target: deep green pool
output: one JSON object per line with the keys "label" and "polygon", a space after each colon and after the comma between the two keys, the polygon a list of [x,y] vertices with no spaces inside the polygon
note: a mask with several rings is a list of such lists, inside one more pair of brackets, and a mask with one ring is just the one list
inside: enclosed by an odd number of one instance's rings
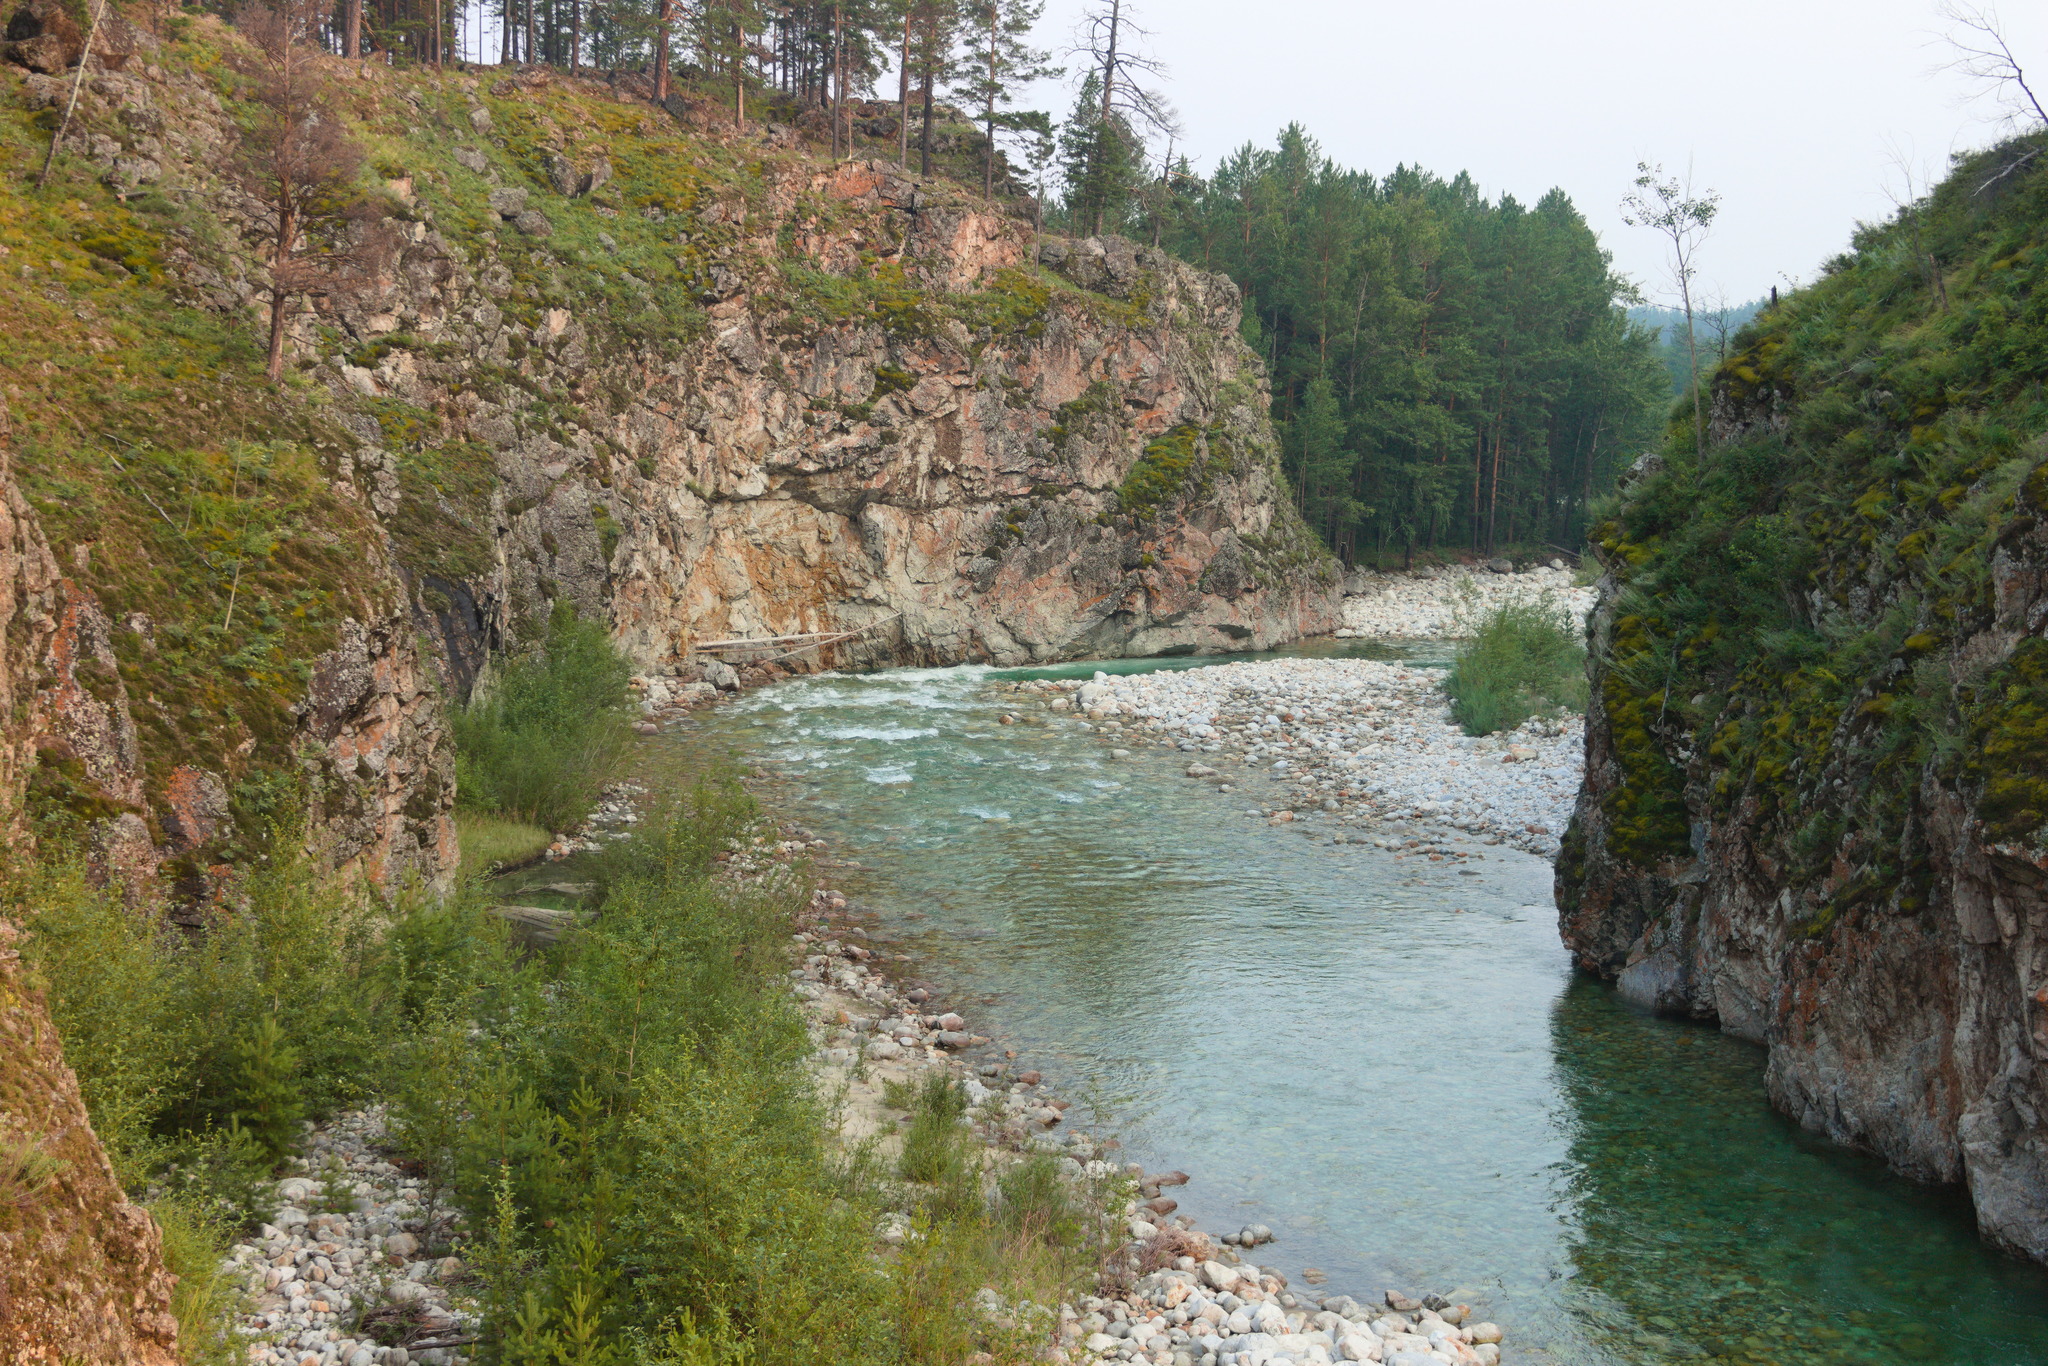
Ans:
{"label": "deep green pool", "polygon": [[1986,1249],[1959,1194],[1917,1186],[1794,1130],[1765,1104],[1759,1051],[1707,1029],[1643,1017],[1571,971],[1557,938],[1547,863],[1494,847],[1476,876],[1248,818],[1257,793],[1219,794],[1178,774],[1185,760],[1145,747],[1121,762],[1077,724],[999,727],[990,671],[968,668],[809,679],[764,690],[708,715],[671,742],[727,745],[774,773],[776,803],[863,866],[832,875],[886,930],[916,943],[927,973],[980,1029],[1005,1038],[1120,1134],[1136,1159],[1193,1172],[1183,1206],[1214,1232],[1262,1221],[1282,1235],[1258,1256],[1290,1273],[1321,1267],[1332,1290],[1435,1289],[1475,1299],[1507,1329],[1509,1362],[2048,1363],[2048,1274]]}

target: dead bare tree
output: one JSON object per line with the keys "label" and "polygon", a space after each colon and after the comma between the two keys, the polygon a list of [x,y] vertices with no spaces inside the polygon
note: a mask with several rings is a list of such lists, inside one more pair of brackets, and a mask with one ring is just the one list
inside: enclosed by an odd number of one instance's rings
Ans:
{"label": "dead bare tree", "polygon": [[[1147,52],[1154,34],[1137,22],[1132,0],[1097,0],[1085,12],[1067,55],[1083,59],[1082,80],[1092,74],[1099,84],[1099,110],[1096,119],[1104,156],[1108,154],[1108,140],[1115,138],[1119,128],[1128,128],[1142,144],[1148,133],[1174,137],[1180,130],[1178,114],[1164,96],[1145,82],[1165,79],[1166,66]],[[1097,199],[1092,230],[1098,234],[1103,230],[1106,200]]]}
{"label": "dead bare tree", "polygon": [[34,185],[35,190],[39,192],[44,188],[52,169],[56,155],[65,138],[93,52],[94,45],[106,7],[106,0],[101,0],[93,12],[92,22],[84,41],[64,111]]}
{"label": "dead bare tree", "polygon": [[244,136],[234,168],[241,187],[264,204],[255,235],[264,243],[270,266],[267,374],[273,384],[281,380],[286,314],[293,299],[353,291],[361,287],[394,244],[387,223],[356,186],[365,153],[336,121],[321,53],[315,44],[324,13],[319,0],[284,0],[280,3],[249,3],[237,14],[237,25],[250,44],[241,61],[259,115]]}
{"label": "dead bare tree", "polygon": [[1945,68],[1960,72],[1978,84],[1978,96],[1991,95],[2007,106],[2009,121],[2048,128],[2048,111],[2032,88],[2020,59],[2013,51],[1995,8],[1946,0],[1937,11],[1951,26],[1944,39],[1954,55]]}

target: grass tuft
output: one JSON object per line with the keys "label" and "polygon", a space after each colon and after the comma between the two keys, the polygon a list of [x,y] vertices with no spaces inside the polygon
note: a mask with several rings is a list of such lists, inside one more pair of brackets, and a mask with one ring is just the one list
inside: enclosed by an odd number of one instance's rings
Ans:
{"label": "grass tuft", "polygon": [[458,810],[456,817],[461,866],[472,873],[482,874],[520,866],[538,857],[547,849],[553,838],[547,829],[521,821],[474,810]]}
{"label": "grass tuft", "polygon": [[1469,735],[1480,736],[1513,729],[1533,716],[1552,709],[1584,710],[1587,696],[1584,643],[1567,610],[1547,595],[1536,600],[1504,603],[1480,619],[1469,643],[1463,648],[1444,682],[1454,717]]}

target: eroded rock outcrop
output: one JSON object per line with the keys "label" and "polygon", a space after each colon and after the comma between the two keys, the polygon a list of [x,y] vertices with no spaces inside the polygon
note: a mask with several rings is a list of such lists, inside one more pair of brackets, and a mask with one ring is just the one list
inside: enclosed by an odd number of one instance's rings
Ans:
{"label": "eroded rock outcrop", "polygon": [[[1612,688],[1595,687],[1587,721],[1587,774],[1557,879],[1562,932],[1582,967],[1615,980],[1622,996],[1648,1009],[1708,1020],[1767,1049],[1766,1084],[1774,1103],[1804,1126],[1842,1143],[1872,1150],[1915,1178],[1967,1184],[1986,1234],[2016,1251],[2048,1261],[2048,884],[2048,849],[2000,839],[1984,819],[1985,778],[1929,764],[1911,780],[1914,817],[1899,846],[1843,850],[1812,880],[1797,876],[1798,855],[1756,795],[1716,801],[1727,773],[1678,735],[1660,737],[1681,765],[1693,850],[1644,864],[1615,833],[1617,798],[1639,774],[1618,738]],[[1959,650],[1991,667],[2006,661],[2047,611],[2048,533],[2034,529],[1996,551],[1996,615]],[[1854,806],[1844,796],[1870,780],[1871,755],[1852,710],[1811,784],[1835,810]],[[1595,618],[1595,655],[1610,657],[1620,585],[1609,579]],[[1907,865],[1898,881],[1872,884],[1888,853]]]}
{"label": "eroded rock outcrop", "polygon": [[160,1233],[147,1212],[127,1200],[90,1126],[72,1070],[67,1066],[41,994],[27,979],[15,946],[19,933],[11,922],[0,918],[0,1359],[23,1366],[62,1366],[81,1361],[131,1363],[135,1366],[177,1366],[177,1323],[171,1312],[172,1278],[163,1261]]}
{"label": "eroded rock outcrop", "polygon": [[[171,1278],[164,1266],[158,1231],[146,1212],[127,1201],[92,1130],[73,1073],[64,1063],[56,1029],[15,948],[20,934],[12,922],[0,918],[0,1361],[38,1366],[86,1360],[176,1366],[176,1322],[170,1312]],[[45,661],[65,632],[79,629],[79,614],[69,611],[54,560],[12,475],[4,409],[0,409],[0,824],[18,842],[23,790],[38,765],[38,748],[52,739],[36,702]]]}
{"label": "eroded rock outcrop", "polygon": [[[1280,495],[1261,367],[1237,336],[1240,300],[1232,283],[1121,239],[1043,242],[997,209],[875,163],[782,166],[758,202],[711,203],[676,240],[716,244],[699,267],[705,334],[664,359],[621,349],[614,321],[565,307],[521,313],[501,245],[421,231],[379,294],[339,307],[341,321],[366,343],[404,328],[405,347],[337,376],[353,392],[437,410],[449,433],[491,449],[494,491],[465,564],[437,545],[413,559],[422,617],[441,639],[454,686],[466,687],[484,645],[561,601],[610,615],[623,646],[650,668],[681,659],[695,640],[873,628],[834,655],[836,663],[997,661],[1259,649],[1335,627],[1335,567]],[[380,515],[404,524],[407,499],[377,428],[362,421],[351,471]],[[482,206],[540,259],[553,247],[519,226],[546,186],[493,188]],[[534,422],[525,394],[538,390],[582,399],[577,426]],[[520,376],[503,398],[461,380],[481,362]]]}
{"label": "eroded rock outcrop", "polygon": [[[1556,872],[1562,934],[1579,963],[1646,1008],[1704,1019],[1764,1047],[1771,1100],[1805,1127],[1872,1152],[1919,1179],[1967,1184],[1984,1234],[2018,1253],[2048,1261],[2048,440],[2042,436],[2036,371],[2016,361],[2041,335],[2009,302],[2047,286],[2048,178],[2028,140],[1981,154],[1900,222],[1868,231],[1822,282],[1764,313],[1717,376],[1710,450],[1694,458],[1685,439],[1639,466],[1616,517],[1595,533],[1608,571],[1595,615],[1585,782]],[[1898,243],[1938,242],[1948,280],[1932,280]]]}
{"label": "eroded rock outcrop", "polygon": [[20,796],[35,765],[39,726],[32,703],[38,678],[32,662],[43,657],[56,630],[60,597],[59,572],[55,558],[14,478],[8,413],[0,404],[0,648],[6,652],[0,659],[0,799],[7,803],[0,815],[0,836],[10,846],[23,836]]}
{"label": "eroded rock outcrop", "polygon": [[[150,750],[139,728],[116,637],[150,629],[143,619],[117,625],[91,590],[64,574],[14,476],[8,414],[0,407],[0,622],[5,624],[8,658],[0,680],[0,826],[21,841],[32,807],[46,819],[77,825],[94,879],[122,887],[133,901],[166,905],[175,917],[195,924],[234,872],[220,857],[237,830],[231,765],[254,749],[253,740],[212,768]],[[321,868],[393,890],[413,880],[436,892],[451,886],[457,860],[452,821],[454,778],[439,681],[420,645],[395,574],[388,577],[390,613],[369,625],[344,617],[337,645],[312,663],[290,748],[310,785],[306,825],[308,851]]]}

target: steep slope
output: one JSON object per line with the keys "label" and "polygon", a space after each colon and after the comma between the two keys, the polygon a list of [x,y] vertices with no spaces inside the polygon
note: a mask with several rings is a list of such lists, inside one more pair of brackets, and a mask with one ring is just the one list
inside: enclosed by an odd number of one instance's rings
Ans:
{"label": "steep slope", "polygon": [[[357,467],[397,476],[386,518],[411,549],[452,659],[476,659],[485,640],[533,619],[559,596],[612,616],[620,641],[649,668],[676,662],[695,640],[884,625],[847,658],[935,663],[1262,647],[1334,624],[1330,563],[1279,496],[1258,363],[1236,336],[1238,295],[1229,282],[1121,241],[1036,244],[1029,226],[941,181],[912,181],[880,162],[823,163],[781,131],[737,133],[716,121],[685,128],[604,87],[531,73],[520,80],[416,79],[381,93],[420,111],[403,147],[405,211],[417,224],[384,289],[334,309],[341,345],[324,344],[313,316],[298,334],[307,375],[366,395],[383,426],[358,425]],[[471,504],[407,506],[427,464],[468,459],[479,474]],[[439,546],[451,509],[477,533],[459,562]]]}
{"label": "steep slope", "polygon": [[[611,85],[532,70],[483,76],[334,62],[331,113],[370,153],[369,201],[393,234],[362,285],[294,308],[284,385],[262,383],[261,206],[231,176],[248,113],[234,34],[210,18],[180,16],[123,30],[124,52],[94,59],[51,192],[0,194],[0,317],[24,491],[62,567],[60,647],[31,689],[63,704],[30,785],[30,824],[78,831],[103,868],[161,872],[188,907],[284,833],[386,885],[452,876],[451,773],[440,708],[467,692],[491,649],[531,635],[557,602],[606,619],[643,667],[684,669],[695,640],[867,627],[831,663],[946,662],[1258,648],[1334,626],[1334,567],[1280,495],[1260,369],[1237,335],[1237,294],[1228,282],[1119,241],[1039,241],[1025,221],[946,182],[908,180],[876,162],[829,163],[780,124],[733,129],[674,100],[672,114]],[[0,59],[0,160],[18,188],[39,160],[69,87],[25,65]]]}
{"label": "steep slope", "polygon": [[2029,138],[1962,161],[1942,188],[1889,223],[1865,229],[1820,281],[1759,316],[1715,378],[1710,447],[1700,455],[1680,422],[1663,457],[1642,461],[1613,518],[1595,534],[1607,572],[1596,617],[1587,778],[1557,874],[1562,933],[1580,962],[1646,1005],[1699,1017],[1766,1046],[1771,1097],[1803,1125],[1875,1152],[1922,1179],[1968,1182],[1985,1234],[2020,1253],[2048,1260],[2048,736],[2048,392],[2048,139]]}
{"label": "steep slope", "polygon": [[[97,1140],[40,991],[22,968],[17,926],[0,917],[0,1359],[26,1364],[97,1360],[164,1366],[177,1362],[176,1327],[158,1230],[146,1212],[127,1201]],[[21,842],[21,794],[34,765],[38,729],[30,680],[59,630],[60,588],[57,564],[16,485],[7,457],[5,415],[0,409],[0,858]]]}

